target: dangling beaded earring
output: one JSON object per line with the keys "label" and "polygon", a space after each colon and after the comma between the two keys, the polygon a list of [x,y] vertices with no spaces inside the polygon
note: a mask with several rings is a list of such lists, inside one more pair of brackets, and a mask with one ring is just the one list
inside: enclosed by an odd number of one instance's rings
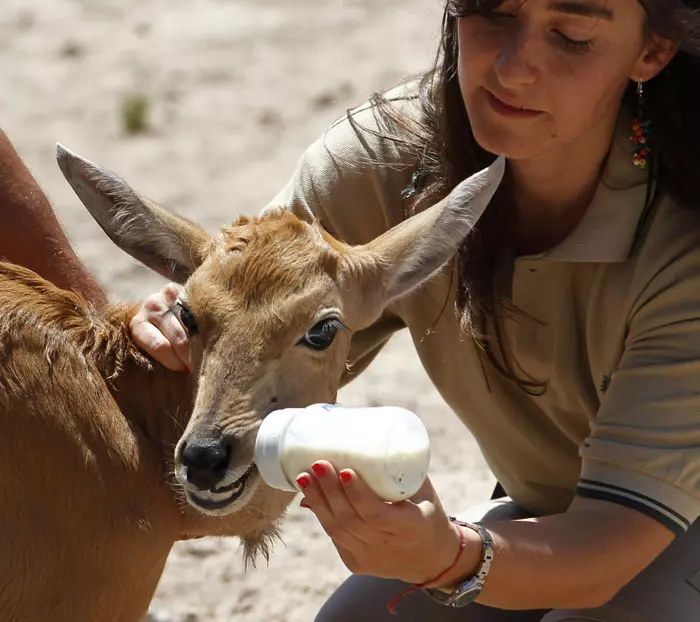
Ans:
{"label": "dangling beaded earring", "polygon": [[635,146],[633,161],[634,165],[641,169],[645,169],[648,164],[650,150],[648,140],[650,121],[643,119],[643,105],[644,101],[643,92],[643,81],[637,81],[637,91],[639,112],[637,117],[632,119],[632,126],[633,134],[631,138]]}

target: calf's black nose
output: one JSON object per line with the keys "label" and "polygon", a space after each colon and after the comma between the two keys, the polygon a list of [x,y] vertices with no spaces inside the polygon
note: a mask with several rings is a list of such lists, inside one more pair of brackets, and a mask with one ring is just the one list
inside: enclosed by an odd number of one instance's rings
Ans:
{"label": "calf's black nose", "polygon": [[184,444],[181,455],[181,462],[186,470],[186,478],[189,483],[201,490],[209,490],[214,488],[224,477],[228,468],[231,453],[229,444],[223,439],[199,438],[193,438]]}

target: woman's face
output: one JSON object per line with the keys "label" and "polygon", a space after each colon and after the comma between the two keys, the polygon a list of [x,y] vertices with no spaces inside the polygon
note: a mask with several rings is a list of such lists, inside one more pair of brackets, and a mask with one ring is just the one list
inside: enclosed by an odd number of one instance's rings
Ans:
{"label": "woman's face", "polygon": [[591,137],[597,133],[609,134],[618,113],[621,97],[630,80],[649,79],[662,68],[650,51],[649,42],[644,35],[645,12],[637,0],[505,0],[490,16],[472,15],[458,18],[459,70],[460,87],[476,140],[486,150],[495,154],[503,153],[514,159],[537,157]]}

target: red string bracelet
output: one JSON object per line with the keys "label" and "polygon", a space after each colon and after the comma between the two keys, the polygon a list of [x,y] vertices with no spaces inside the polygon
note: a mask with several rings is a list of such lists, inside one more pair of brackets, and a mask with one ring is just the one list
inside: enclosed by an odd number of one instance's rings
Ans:
{"label": "red string bracelet", "polygon": [[410,587],[400,592],[387,606],[389,612],[394,615],[398,615],[395,608],[401,598],[414,591],[428,587],[437,582],[455,568],[460,559],[465,548],[466,542],[464,531],[457,526],[456,525],[460,538],[460,543],[459,550],[453,563],[445,570],[433,579],[421,584],[414,584]]}

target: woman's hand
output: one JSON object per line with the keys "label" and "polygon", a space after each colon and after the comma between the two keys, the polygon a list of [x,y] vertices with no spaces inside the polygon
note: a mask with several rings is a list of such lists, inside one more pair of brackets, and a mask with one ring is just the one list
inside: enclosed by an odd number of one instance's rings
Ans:
{"label": "woman's hand", "polygon": [[421,584],[437,577],[453,564],[460,548],[460,535],[457,527],[449,521],[429,480],[413,498],[397,503],[387,503],[375,495],[354,471],[348,469],[337,473],[329,461],[317,461],[312,468],[313,473],[301,473],[296,480],[305,495],[301,505],[310,508],[334,543],[345,565],[352,573],[404,580],[405,582]]}
{"label": "woman's hand", "polygon": [[191,365],[189,353],[189,344],[186,332],[179,320],[172,311],[180,292],[180,287],[174,283],[170,283],[157,293],[150,296],[145,300],[137,313],[130,322],[129,328],[133,338],[137,345],[161,364],[170,369],[177,371],[191,371]]}

